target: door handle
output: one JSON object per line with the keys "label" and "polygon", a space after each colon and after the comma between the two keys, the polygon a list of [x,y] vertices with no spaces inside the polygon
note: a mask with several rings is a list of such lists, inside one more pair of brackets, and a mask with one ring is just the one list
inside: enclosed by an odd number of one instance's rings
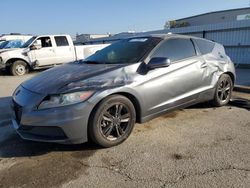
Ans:
{"label": "door handle", "polygon": [[206,68],[208,66],[206,62],[204,62],[201,64],[201,68]]}

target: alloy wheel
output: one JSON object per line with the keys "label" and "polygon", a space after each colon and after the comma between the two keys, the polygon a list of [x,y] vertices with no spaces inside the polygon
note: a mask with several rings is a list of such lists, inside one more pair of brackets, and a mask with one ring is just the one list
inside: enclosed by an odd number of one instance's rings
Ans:
{"label": "alloy wheel", "polygon": [[101,133],[107,140],[112,141],[116,140],[121,137],[125,134],[129,127],[130,122],[131,118],[131,114],[127,106],[121,103],[116,103],[114,104],[109,105],[111,106],[106,107],[102,114],[100,122],[100,129]]}
{"label": "alloy wheel", "polygon": [[218,99],[222,102],[223,102],[227,101],[231,94],[231,85],[230,81],[226,78],[225,78],[222,80],[221,81],[218,87],[217,93]]}

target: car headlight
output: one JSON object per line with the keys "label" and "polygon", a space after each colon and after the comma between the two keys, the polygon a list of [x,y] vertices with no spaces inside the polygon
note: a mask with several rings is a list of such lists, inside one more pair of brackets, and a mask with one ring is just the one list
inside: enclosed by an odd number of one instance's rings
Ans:
{"label": "car headlight", "polygon": [[42,101],[38,107],[38,109],[42,109],[51,108],[57,107],[64,106],[77,103],[82,102],[88,99],[94,92],[95,91],[85,91],[81,92],[77,92],[64,94],[55,95],[51,95],[47,97]]}

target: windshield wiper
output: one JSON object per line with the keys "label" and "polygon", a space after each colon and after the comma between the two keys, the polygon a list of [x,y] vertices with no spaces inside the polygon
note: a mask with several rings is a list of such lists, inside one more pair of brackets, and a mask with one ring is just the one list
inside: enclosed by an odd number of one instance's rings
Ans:
{"label": "windshield wiper", "polygon": [[105,64],[105,62],[96,61],[88,60],[84,60],[86,61],[82,61],[82,63],[91,64]]}

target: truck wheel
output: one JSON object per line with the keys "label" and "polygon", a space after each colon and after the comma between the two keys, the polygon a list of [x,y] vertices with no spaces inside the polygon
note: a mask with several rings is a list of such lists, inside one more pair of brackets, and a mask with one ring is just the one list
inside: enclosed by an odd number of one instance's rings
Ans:
{"label": "truck wheel", "polygon": [[132,131],[135,123],[136,115],[135,109],[133,105],[130,100],[123,96],[119,95],[113,95],[103,100],[97,107],[90,119],[89,130],[89,135],[92,141],[99,145],[103,147],[111,147],[120,144],[128,138]]}
{"label": "truck wheel", "polygon": [[24,75],[29,72],[29,68],[27,64],[23,61],[22,60],[18,60],[16,61],[11,65],[10,69],[10,73],[15,76],[20,76]]}

